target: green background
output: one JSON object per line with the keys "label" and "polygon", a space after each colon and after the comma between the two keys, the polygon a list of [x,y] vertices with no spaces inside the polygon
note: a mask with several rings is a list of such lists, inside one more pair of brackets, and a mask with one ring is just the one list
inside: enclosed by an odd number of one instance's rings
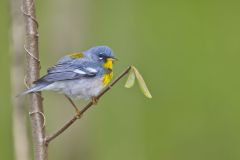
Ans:
{"label": "green background", "polygon": [[12,135],[12,121],[11,114],[12,108],[11,104],[10,85],[10,47],[9,45],[10,39],[9,35],[10,31],[9,26],[10,28],[10,14],[8,1],[2,0],[0,0],[0,74],[1,72],[0,81],[0,159],[10,160],[13,159],[13,147],[12,142],[13,144]]}
{"label": "green background", "polygon": [[[67,1],[61,0],[53,0],[49,1],[37,1],[37,17],[39,21],[40,42],[41,74],[46,73],[46,69],[55,63],[57,59],[66,54],[87,49],[92,46],[105,44],[113,48],[119,60],[115,66],[115,77],[130,64],[134,64],[143,76],[154,98],[148,99],[144,97],[137,86],[129,90],[124,88],[124,80],[104,96],[97,106],[88,111],[83,118],[76,123],[68,130],[50,144],[49,153],[49,159],[63,160],[67,159],[102,160],[157,160],[235,160],[240,159],[240,78],[239,74],[240,44],[240,1],[226,0],[191,1],[187,0],[176,1],[152,0],[123,0],[119,1],[107,0],[88,0],[84,1],[72,0]],[[0,32],[0,56],[1,86],[0,93],[1,101],[0,122],[1,126],[0,139],[0,159],[13,159],[13,151],[11,127],[10,82],[10,63],[9,40],[10,14],[8,1],[0,0],[0,17],[1,21]],[[58,128],[73,115],[74,111],[63,95],[43,92],[47,124],[47,133],[51,133]],[[85,102],[76,102],[80,105]]]}

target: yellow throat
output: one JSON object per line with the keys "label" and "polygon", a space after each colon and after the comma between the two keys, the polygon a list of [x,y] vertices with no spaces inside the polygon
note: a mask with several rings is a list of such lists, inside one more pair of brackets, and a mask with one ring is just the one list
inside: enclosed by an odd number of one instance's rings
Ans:
{"label": "yellow throat", "polygon": [[[111,72],[104,74],[103,81],[103,83],[105,86],[109,83],[113,76],[113,72],[111,70]],[[113,60],[110,58],[109,57],[103,65],[104,68],[112,70],[113,66]]]}

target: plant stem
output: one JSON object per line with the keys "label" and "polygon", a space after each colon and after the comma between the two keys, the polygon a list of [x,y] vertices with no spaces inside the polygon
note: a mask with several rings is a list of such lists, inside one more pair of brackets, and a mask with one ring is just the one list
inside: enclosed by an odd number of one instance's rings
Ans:
{"label": "plant stem", "polygon": [[16,98],[15,94],[16,95],[19,94],[24,88],[22,81],[16,79],[24,79],[24,64],[23,66],[25,56],[23,54],[22,55],[24,42],[23,43],[25,24],[24,26],[23,16],[20,11],[18,7],[22,5],[22,1],[16,0],[10,0],[11,4],[11,43],[10,41],[11,47],[11,59],[12,63],[11,68],[11,84],[12,91],[11,89],[12,95],[12,108],[13,130],[13,134],[14,150],[15,160],[29,160],[30,158],[29,147],[28,135],[26,121],[26,106],[24,102],[24,99]]}
{"label": "plant stem", "polygon": [[[81,118],[84,113],[92,106],[93,106],[93,102],[91,100],[83,109],[74,116],[67,122],[58,130],[49,136],[46,137],[45,140],[46,145],[50,144],[48,143],[50,142],[61,134],[74,123],[77,119]],[[96,97],[98,100],[108,91],[120,80],[126,75],[127,75],[131,68],[131,66],[130,66],[128,67],[127,67],[125,71],[119,76],[109,85]]]}
{"label": "plant stem", "polygon": [[[35,5],[34,0],[23,0],[23,2],[22,11],[25,17],[26,39],[25,45],[24,47],[26,51],[27,67],[27,85],[30,86],[33,82],[39,78],[40,63],[39,59],[38,40],[38,25],[35,14]],[[47,149],[47,145],[44,144],[45,132],[45,130],[43,126],[44,124],[43,110],[42,99],[41,94],[37,93],[37,94],[33,93],[35,94],[30,94],[29,99],[30,97],[30,112],[32,131],[33,144],[34,152],[34,156],[35,160],[47,160],[48,158]]]}

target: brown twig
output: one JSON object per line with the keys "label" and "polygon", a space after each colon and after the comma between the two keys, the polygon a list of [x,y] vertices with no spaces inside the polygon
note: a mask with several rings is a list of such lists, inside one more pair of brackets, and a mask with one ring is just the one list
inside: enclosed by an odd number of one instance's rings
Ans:
{"label": "brown twig", "polygon": [[[61,134],[69,127],[86,112],[93,104],[93,103],[91,100],[83,109],[74,116],[58,130],[54,133],[49,136],[46,137],[45,140],[46,145]],[[109,85],[96,97],[98,100],[108,91],[121,79],[130,71],[131,67],[130,65],[123,73],[119,76]]]}
{"label": "brown twig", "polygon": [[[35,14],[35,5],[34,0],[23,0],[22,11],[25,17],[26,38],[26,42],[25,43],[24,48],[27,54],[26,53],[27,65],[27,83],[26,83],[29,87],[33,82],[39,78],[40,62],[39,58],[38,41],[38,25]],[[41,94],[30,94],[30,113],[43,113],[41,114],[32,114],[30,115],[31,119],[32,131],[33,142],[34,154],[35,160],[48,160],[47,147],[44,142],[45,134],[44,122],[43,109]]]}

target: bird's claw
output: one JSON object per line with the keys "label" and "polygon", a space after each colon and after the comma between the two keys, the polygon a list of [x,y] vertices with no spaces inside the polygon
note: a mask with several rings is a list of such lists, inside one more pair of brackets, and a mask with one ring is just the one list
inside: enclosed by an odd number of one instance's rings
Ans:
{"label": "bird's claw", "polygon": [[76,113],[75,117],[77,118],[75,119],[80,119],[82,115],[81,116],[81,111],[77,110]]}
{"label": "bird's claw", "polygon": [[94,106],[95,105],[98,103],[98,98],[96,97],[91,97],[91,100]]}

